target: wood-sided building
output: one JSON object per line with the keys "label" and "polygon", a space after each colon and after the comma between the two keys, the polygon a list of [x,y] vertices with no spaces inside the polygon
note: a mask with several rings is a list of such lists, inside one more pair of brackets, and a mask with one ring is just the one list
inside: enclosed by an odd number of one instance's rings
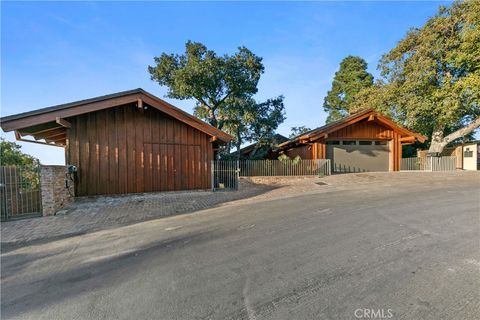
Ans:
{"label": "wood-sided building", "polygon": [[[76,166],[75,188],[77,196],[85,196],[197,189],[211,189],[211,162],[219,145],[232,140],[231,136],[141,89],[127,91],[4,117],[0,120],[3,131],[15,131],[17,140],[32,142],[65,148],[66,164]],[[26,139],[30,135],[33,139]]]}
{"label": "wood-sided building", "polygon": [[332,164],[332,171],[337,172],[393,171],[399,171],[402,154],[402,145],[411,144],[417,141],[424,142],[427,138],[398,125],[390,119],[373,110],[369,109],[354,114],[337,121],[302,134],[279,145],[275,155],[285,154],[292,158],[298,155],[303,159],[330,159]]}

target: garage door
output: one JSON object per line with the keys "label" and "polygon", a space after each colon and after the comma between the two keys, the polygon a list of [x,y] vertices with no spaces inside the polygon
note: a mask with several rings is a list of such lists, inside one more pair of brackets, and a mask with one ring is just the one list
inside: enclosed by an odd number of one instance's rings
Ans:
{"label": "garage door", "polygon": [[389,171],[389,150],[387,141],[356,140],[358,141],[327,141],[327,157],[332,160],[332,170],[335,172],[368,172]]}

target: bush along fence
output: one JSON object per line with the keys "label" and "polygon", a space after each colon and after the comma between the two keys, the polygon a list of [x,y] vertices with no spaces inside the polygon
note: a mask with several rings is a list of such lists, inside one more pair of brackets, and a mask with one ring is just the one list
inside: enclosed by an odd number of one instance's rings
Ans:
{"label": "bush along fence", "polygon": [[444,157],[421,157],[403,158],[401,161],[401,171],[456,171],[456,157],[452,156],[446,156]]}
{"label": "bush along fence", "polygon": [[239,177],[268,176],[327,176],[331,174],[331,163],[329,159],[311,160],[301,160],[296,159],[292,160],[216,160],[212,161],[212,190],[226,189],[237,190],[239,185]]}

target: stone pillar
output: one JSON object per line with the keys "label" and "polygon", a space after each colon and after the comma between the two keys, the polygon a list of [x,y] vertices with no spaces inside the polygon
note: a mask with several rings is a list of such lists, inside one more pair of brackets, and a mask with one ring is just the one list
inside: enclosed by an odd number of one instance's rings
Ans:
{"label": "stone pillar", "polygon": [[[47,166],[41,166],[40,171],[40,181],[42,204],[42,208],[43,216],[53,215],[65,206],[74,201],[74,185],[73,181],[69,180],[67,175],[68,171],[67,166],[61,166],[49,165]],[[66,187],[68,182],[68,188]]]}

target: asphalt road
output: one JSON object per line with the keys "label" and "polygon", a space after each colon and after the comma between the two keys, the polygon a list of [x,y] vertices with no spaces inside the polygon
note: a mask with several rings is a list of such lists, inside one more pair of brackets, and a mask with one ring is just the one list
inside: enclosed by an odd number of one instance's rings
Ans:
{"label": "asphalt road", "polygon": [[425,179],[393,181],[385,179],[362,186],[356,186],[270,201],[217,208],[189,215],[168,218],[17,249],[2,254],[2,299],[1,303],[2,319],[290,319],[478,319],[480,312],[480,175],[463,176],[448,182],[436,177],[432,182],[426,173]]}

